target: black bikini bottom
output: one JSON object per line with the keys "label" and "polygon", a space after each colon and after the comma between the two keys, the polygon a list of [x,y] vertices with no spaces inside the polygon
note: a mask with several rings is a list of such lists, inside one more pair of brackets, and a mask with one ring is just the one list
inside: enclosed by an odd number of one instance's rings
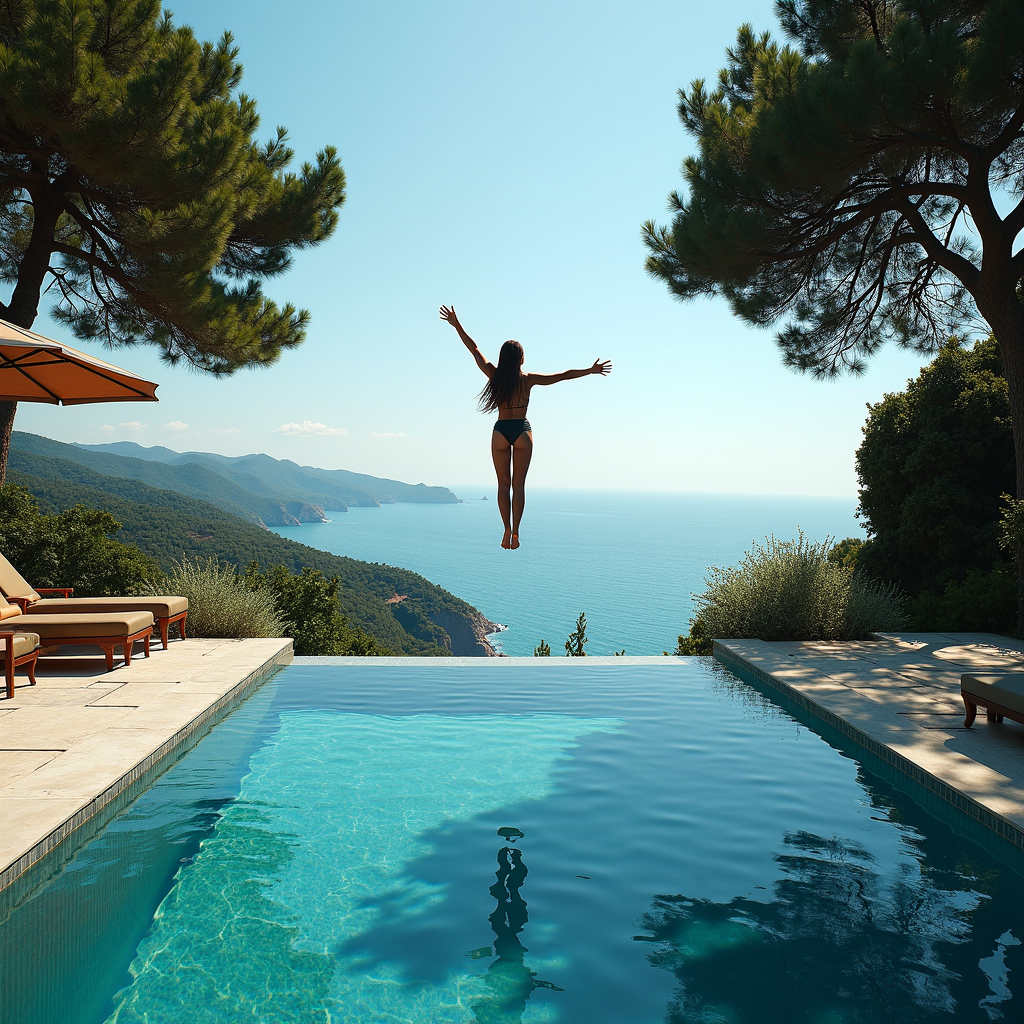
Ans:
{"label": "black bikini bottom", "polygon": [[502,434],[511,445],[524,433],[532,430],[528,419],[499,419],[494,425],[494,430]]}

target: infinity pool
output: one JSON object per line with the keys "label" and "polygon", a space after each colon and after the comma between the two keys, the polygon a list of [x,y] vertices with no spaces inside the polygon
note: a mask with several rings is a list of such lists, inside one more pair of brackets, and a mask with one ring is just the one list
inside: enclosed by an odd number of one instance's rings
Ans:
{"label": "infinity pool", "polygon": [[1024,1017],[1024,885],[995,848],[987,850],[962,837],[746,683],[703,659],[636,665],[568,660],[397,664],[367,660],[356,665],[295,664],[267,683],[213,730],[0,925],[0,1019],[6,1024],[250,1024],[272,1022],[416,1024],[546,1022],[589,1024],[989,1021]]}

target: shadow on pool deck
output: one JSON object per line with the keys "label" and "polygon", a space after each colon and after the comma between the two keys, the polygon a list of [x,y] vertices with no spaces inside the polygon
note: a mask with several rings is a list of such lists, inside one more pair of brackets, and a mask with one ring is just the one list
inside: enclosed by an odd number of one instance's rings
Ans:
{"label": "shadow on pool deck", "polygon": [[963,728],[964,708],[960,695],[960,674],[981,669],[1024,672],[1024,644],[991,634],[881,634],[877,639],[845,642],[767,642],[755,640],[716,640],[715,656],[727,666],[747,672],[782,693],[1010,841],[1024,849],[1024,726],[1008,721],[997,723],[980,718],[970,730]]}

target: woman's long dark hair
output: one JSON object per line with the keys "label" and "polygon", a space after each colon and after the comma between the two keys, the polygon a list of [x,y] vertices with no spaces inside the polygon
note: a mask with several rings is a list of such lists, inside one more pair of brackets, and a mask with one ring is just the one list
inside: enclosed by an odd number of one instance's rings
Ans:
{"label": "woman's long dark hair", "polygon": [[519,399],[523,391],[521,366],[523,359],[523,349],[519,341],[509,340],[502,344],[496,369],[479,395],[479,409],[484,412],[491,412],[503,406],[512,406],[523,403]]}

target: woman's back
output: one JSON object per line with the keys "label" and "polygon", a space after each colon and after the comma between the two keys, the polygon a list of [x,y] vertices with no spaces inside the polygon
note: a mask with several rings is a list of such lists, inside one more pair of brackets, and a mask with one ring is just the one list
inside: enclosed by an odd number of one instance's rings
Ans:
{"label": "woman's back", "polygon": [[500,420],[510,419],[517,420],[526,418],[530,395],[531,386],[524,375],[521,379],[520,386],[510,402],[498,406],[498,414]]}

